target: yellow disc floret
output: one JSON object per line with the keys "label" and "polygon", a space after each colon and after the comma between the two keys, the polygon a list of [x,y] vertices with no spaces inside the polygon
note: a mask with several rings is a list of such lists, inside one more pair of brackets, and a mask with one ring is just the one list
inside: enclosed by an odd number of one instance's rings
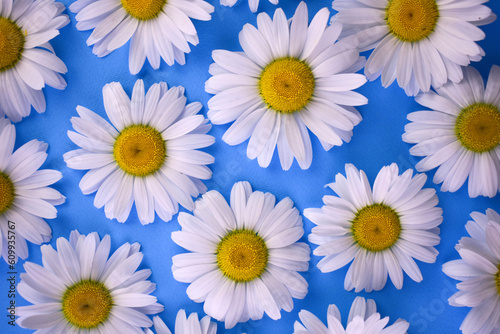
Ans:
{"label": "yellow disc floret", "polygon": [[415,42],[423,39],[429,36],[435,29],[439,16],[439,10],[435,0],[389,0],[389,4],[386,8],[386,13],[385,18],[387,22],[390,32],[399,39],[406,42]]}
{"label": "yellow disc floret", "polygon": [[381,251],[391,247],[399,239],[401,228],[399,217],[393,209],[383,204],[373,204],[363,208],[357,212],[353,221],[352,222],[352,232],[355,240],[359,246],[373,252]]}
{"label": "yellow disc floret", "polygon": [[81,329],[90,329],[95,328],[107,320],[113,305],[110,291],[100,282],[89,280],[77,283],[68,288],[64,294],[62,300],[62,308],[63,314],[67,321],[74,326]]}
{"label": "yellow disc floret", "polygon": [[133,17],[139,20],[148,20],[156,18],[160,13],[165,5],[167,1],[165,0],[121,0],[121,3],[124,9]]}
{"label": "yellow disc floret", "polygon": [[225,276],[236,282],[248,282],[254,280],[262,274],[267,266],[268,256],[268,250],[263,239],[254,232],[247,230],[236,230],[231,232],[222,239],[218,245],[217,250],[217,262],[220,269]]}
{"label": "yellow disc floret", "polygon": [[265,67],[259,79],[259,88],[260,94],[268,107],[276,111],[284,113],[291,113],[303,109],[309,102],[314,92],[315,84],[315,80],[311,68],[304,62],[294,58],[287,58],[276,59]]}
{"label": "yellow disc floret", "polygon": [[7,18],[0,17],[0,73],[15,66],[21,58],[22,52],[24,48],[25,37],[20,27],[17,26],[14,22]]}
{"label": "yellow disc floret", "polygon": [[500,112],[498,108],[492,105],[481,103],[476,103],[462,110],[457,118],[455,126],[455,132],[457,137],[463,146],[469,150],[478,153],[490,151],[500,144]]}
{"label": "yellow disc floret", "polygon": [[11,206],[14,200],[15,193],[14,190],[14,186],[8,175],[4,174],[5,173],[0,172],[0,214],[1,214],[8,210]]}
{"label": "yellow disc floret", "polygon": [[130,174],[136,176],[146,176],[155,172],[161,168],[165,161],[166,155],[166,144],[160,132],[150,126],[144,125],[133,125],[123,129],[116,139],[114,146],[114,156],[117,163],[121,169]]}
{"label": "yellow disc floret", "polygon": [[495,276],[495,281],[498,294],[500,295],[500,263],[497,267],[498,270]]}

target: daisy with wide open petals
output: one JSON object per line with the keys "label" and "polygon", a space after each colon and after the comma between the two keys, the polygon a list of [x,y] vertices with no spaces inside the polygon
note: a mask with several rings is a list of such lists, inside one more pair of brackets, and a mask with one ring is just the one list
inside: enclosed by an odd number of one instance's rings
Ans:
{"label": "daisy with wide open petals", "polygon": [[372,191],[365,173],[356,169],[353,165],[346,164],[346,177],[339,173],[335,178],[335,182],[327,185],[339,196],[323,196],[324,206],[320,209],[306,209],[303,214],[316,225],[309,237],[310,242],[319,245],[314,251],[314,255],[325,256],[317,265],[322,272],[334,271],[352,262],[346,274],[344,285],[345,289],[358,292],[364,289],[368,292],[381,289],[385,286],[388,274],[397,290],[403,287],[403,269],[411,279],[418,282],[422,281],[422,275],[414,259],[428,263],[434,263],[438,252],[434,247],[440,242],[438,225],[442,222],[442,209],[436,207],[438,200],[434,189],[422,189],[427,179],[424,173],[413,176],[413,171],[409,169],[400,175],[396,164],[383,167],[377,175]]}
{"label": "daisy with wide open petals", "polygon": [[176,60],[180,65],[185,65],[185,54],[191,51],[188,44],[197,45],[199,41],[196,29],[191,19],[210,21],[214,6],[203,0],[77,0],[69,7],[71,11],[76,13],[77,29],[82,30],[93,30],[87,41],[88,46],[93,45],[93,53],[100,57],[104,56],[121,47],[130,40],[129,59],[129,69],[131,74],[137,74],[144,65],[146,58],[154,69],[159,69],[161,57],[168,65],[173,65]]}
{"label": "daisy with wide open petals", "polygon": [[364,74],[371,80],[381,77],[383,87],[388,87],[396,78],[400,87],[404,88],[407,95],[415,96],[419,91],[428,92],[431,86],[438,88],[450,80],[458,84],[463,78],[461,66],[466,66],[472,61],[480,61],[485,51],[475,42],[485,38],[484,32],[477,27],[494,21],[496,17],[489,8],[483,5],[487,0],[333,0],[333,8],[339,12],[331,19],[345,24],[344,35],[357,37],[361,51],[374,49],[367,61]]}
{"label": "daisy with wide open petals", "polygon": [[[208,316],[204,316],[200,321],[197,313],[191,313],[187,318],[185,310],[182,309],[178,311],[177,316],[175,322],[175,334],[216,334],[217,330],[217,324],[210,321],[212,319]],[[170,334],[172,333],[163,321],[158,315],[153,318],[154,328],[157,334]],[[144,330],[144,334],[155,334],[150,328]]]}
{"label": "daisy with wide open petals", "polygon": [[322,334],[326,333],[331,334],[405,334],[410,325],[406,320],[399,319],[393,324],[388,327],[389,317],[381,318],[381,315],[377,312],[375,300],[370,299],[366,300],[362,297],[357,297],[352,304],[348,317],[346,328],[341,325],[341,316],[339,310],[336,305],[332,304],[328,307],[327,315],[328,327],[323,324],[317,317],[307,310],[303,310],[299,312],[299,317],[303,324],[297,321],[294,324],[294,334]]}
{"label": "daisy with wide open petals", "polygon": [[178,220],[183,230],[172,233],[172,241],[191,252],[174,256],[172,269],[174,277],[178,281],[190,284],[187,290],[188,297],[197,302],[204,302],[204,312],[219,321],[225,321],[225,328],[231,328],[239,322],[262,319],[264,312],[274,320],[281,318],[280,309],[290,312],[293,308],[293,298],[303,299],[307,293],[308,284],[298,271],[307,271],[310,251],[308,244],[297,242],[304,233],[301,215],[288,197],[277,203],[274,195],[257,191],[253,192],[248,182],[238,182],[233,186],[229,205],[218,191],[209,191],[195,203],[194,215],[180,212]]}
{"label": "daisy with wide open petals", "polygon": [[[260,0],[248,0],[248,4],[251,11],[254,13],[257,11],[259,4]],[[220,4],[226,6],[232,7],[237,1],[238,0],[220,0]],[[277,5],[279,2],[279,0],[269,0],[272,4]]]}
{"label": "daisy with wide open petals", "polygon": [[197,150],[214,144],[214,138],[206,134],[211,127],[204,115],[197,115],[202,106],[199,102],[187,104],[183,86],[170,88],[163,82],[153,85],[145,95],[143,80],[137,80],[130,100],[120,84],[115,82],[106,85],[103,89],[104,106],[112,125],[95,113],[81,106],[76,107],[79,116],[71,119],[74,129],[79,132],[68,131],[69,138],[81,148],[64,154],[64,158],[69,168],[86,170],[90,169],[81,180],[80,187],[84,194],[96,193],[94,204],[97,208],[105,207],[105,213],[108,218],[124,222],[128,217],[134,202],[137,210],[138,217],[143,225],[155,221],[155,211],[162,220],[169,221],[178,211],[179,204],[190,210],[193,209],[193,198],[206,191],[206,187],[200,179],[210,179],[212,174],[206,165],[214,162],[213,157],[207,153]]}
{"label": "daisy with wide open petals", "polygon": [[137,270],[143,257],[138,243],[123,245],[110,256],[110,238],[107,234],[101,241],[96,232],[85,236],[75,230],[70,233],[69,241],[62,237],[57,239],[57,251],[50,245],[43,245],[41,249],[43,266],[30,262],[24,264],[25,273],[21,273],[21,282],[16,286],[19,294],[34,305],[17,307],[16,313],[19,317],[16,321],[21,328],[38,329],[37,333],[63,334],[69,333],[82,334],[117,333],[142,333],[141,327],[149,327],[153,324],[147,314],[156,314],[163,311],[163,305],[156,303],[157,298],[149,294],[155,290],[156,284],[146,280],[152,274],[150,269]]}
{"label": "daisy with wide open petals", "polygon": [[[61,179],[62,175],[59,171],[46,169],[39,170],[40,166],[44,163],[47,157],[47,144],[37,140],[33,140],[23,145],[13,152],[16,136],[14,125],[7,119],[1,117],[0,122],[0,247],[1,257],[10,264],[17,262],[18,257],[25,259],[28,255],[27,241],[38,245],[51,240],[51,227],[43,220],[56,218],[57,212],[55,205],[63,204],[65,197],[49,186]],[[13,238],[7,238],[15,228],[15,245],[11,243]],[[15,251],[11,247],[15,246]]]}
{"label": "daisy with wide open petals", "polygon": [[208,93],[215,94],[208,102],[209,109],[208,116],[213,124],[223,124],[235,121],[222,137],[227,144],[236,145],[250,138],[247,149],[247,158],[258,159],[259,166],[268,167],[277,146],[282,169],[289,170],[295,157],[302,170],[310,167],[313,154],[308,129],[317,136],[325,150],[351,140],[353,127],[363,119],[354,106],[366,104],[368,100],[360,94],[352,91],[367,82],[363,75],[353,73],[363,66],[364,58],[360,58],[353,39],[345,39],[341,42],[335,42],[342,31],[342,24],[337,24],[327,27],[329,12],[327,8],[320,9],[308,26],[308,11],[305,3],[301,2],[289,24],[282,9],[277,9],[272,20],[266,13],[260,13],[257,18],[257,28],[249,24],[244,26],[238,38],[245,53],[222,50],[214,50],[212,56],[215,62],[210,67],[211,76],[204,87]]}
{"label": "daisy with wide open petals", "polygon": [[49,41],[59,34],[59,30],[70,22],[67,15],[60,15],[65,9],[64,4],[48,0],[1,0],[0,5],[0,118],[7,116],[11,121],[18,122],[31,113],[31,105],[39,114],[46,110],[46,102],[42,89],[46,84],[57,89],[64,89],[67,84],[59,73],[66,73],[67,69],[65,65],[56,55]]}
{"label": "daisy with wide open petals", "polygon": [[462,259],[447,262],[443,266],[444,273],[454,279],[462,281],[456,285],[459,291],[449,298],[450,305],[458,307],[472,307],[459,328],[465,334],[481,334],[500,333],[500,215],[492,209],[488,209],[485,214],[477,212],[470,213],[473,220],[467,222],[466,229],[471,237],[463,237],[455,247]]}
{"label": "daisy with wide open petals", "polygon": [[416,102],[433,110],[418,111],[409,114],[408,119],[413,122],[406,125],[402,140],[416,145],[409,150],[412,155],[426,157],[417,163],[416,169],[420,171],[426,171],[439,167],[433,179],[434,183],[442,183],[441,191],[455,192],[463,185],[468,177],[468,192],[470,197],[485,196],[494,197],[500,189],[500,67],[493,65],[485,89],[482,77],[478,71],[471,67],[464,69],[465,76],[464,80],[457,84],[451,82],[437,89],[437,94],[433,92],[422,94],[416,97]]}

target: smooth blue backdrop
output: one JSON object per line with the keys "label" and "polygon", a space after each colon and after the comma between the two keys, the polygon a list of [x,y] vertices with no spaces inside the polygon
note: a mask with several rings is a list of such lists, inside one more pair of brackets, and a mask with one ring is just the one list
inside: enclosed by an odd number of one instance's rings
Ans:
{"label": "smooth blue backdrop", "polygon": [[[93,205],[94,195],[84,196],[77,185],[85,172],[68,169],[61,155],[77,147],[65,135],[71,128],[70,118],[76,115],[75,106],[82,105],[106,117],[102,101],[102,86],[113,81],[120,81],[129,95],[136,79],[144,79],[147,88],[154,83],[165,80],[170,86],[183,85],[189,102],[200,101],[204,106],[202,112],[206,115],[208,98],[212,97],[204,91],[204,82],[209,78],[208,67],[211,62],[211,50],[218,49],[241,51],[237,36],[245,23],[256,24],[256,15],[249,11],[247,0],[241,0],[232,8],[220,6],[217,0],[210,0],[216,9],[210,22],[194,21],[201,43],[191,49],[185,66],[162,64],[159,70],[154,70],[147,64],[137,76],[131,76],[128,70],[128,44],[105,58],[95,56],[85,42],[91,32],[77,31],[74,13],[69,13],[72,22],[51,42],[57,54],[66,64],[69,70],[65,77],[69,85],[63,92],[46,87],[47,111],[43,114],[34,113],[16,125],[17,136],[16,148],[35,138],[49,143],[48,158],[43,167],[60,170],[65,177],[53,186],[67,197],[66,203],[58,207],[58,218],[48,221],[54,233],[50,243],[55,246],[57,237],[68,238],[71,230],[77,229],[82,233],[98,232],[100,236],[111,234],[113,251],[125,242],[140,242],[145,257],[140,268],[152,268],[151,280],[158,285],[154,294],[166,308],[161,316],[173,331],[176,312],[181,308],[204,315],[202,305],[191,301],[185,293],[187,285],[174,280],[171,273],[172,256],[185,251],[170,239],[171,232],[180,229],[176,215],[172,221],[164,222],[157,218],[153,224],[141,226],[134,211],[124,225],[107,219],[102,209],[96,209]],[[214,126],[210,134],[216,137],[216,144],[205,150],[216,158],[212,166],[213,178],[206,182],[208,189],[219,190],[227,199],[234,181],[248,180],[255,190],[273,193],[279,200],[289,196],[301,213],[305,208],[322,206],[322,196],[333,193],[323,185],[333,181],[336,173],[344,173],[344,164],[352,163],[365,171],[372,183],[381,166],[396,162],[402,171],[414,167],[418,160],[409,154],[410,145],[401,141],[407,113],[422,109],[395,84],[385,90],[378,80],[366,84],[357,90],[369,99],[369,104],[358,108],[364,119],[354,130],[352,142],[325,152],[313,135],[314,160],[309,170],[301,170],[295,162],[289,171],[282,171],[276,153],[269,168],[265,169],[246,157],[247,142],[233,148],[220,140],[228,126]],[[405,276],[403,290],[396,290],[390,281],[382,291],[358,294],[344,290],[343,283],[347,266],[333,273],[323,274],[315,267],[320,258],[312,256],[309,271],[303,274],[309,283],[309,293],[304,300],[294,300],[294,309],[291,313],[283,312],[280,320],[274,321],[266,316],[261,320],[240,324],[231,330],[225,331],[222,322],[218,326],[218,333],[291,333],[300,309],[308,309],[325,322],[328,305],[334,303],[338,306],[345,322],[351,303],[357,295],[375,299],[382,315],[391,317],[390,323],[401,317],[411,322],[408,333],[459,333],[458,328],[469,309],[450,307],[446,301],[456,290],[454,281],[443,274],[441,268],[444,262],[459,258],[454,246],[466,232],[464,226],[472,211],[484,212],[488,208],[493,208],[500,212],[500,197],[468,199],[466,185],[455,193],[443,193],[431,180],[434,174],[432,170],[426,185],[438,190],[439,204],[444,210],[444,221],[441,227],[441,242],[437,247],[439,255],[435,264],[418,263],[424,278],[419,284]],[[500,47],[498,40],[500,20],[482,28],[486,33],[486,39],[478,43],[484,48],[486,55],[481,62],[472,64],[486,77],[492,64],[500,65]],[[0,306],[4,311],[8,304],[6,280],[7,265],[1,260],[0,265]],[[24,334],[33,331],[7,326],[7,318],[3,315],[0,319],[0,333]],[[310,19],[321,7],[328,7],[333,15],[330,1],[308,0]],[[288,18],[292,16],[300,0],[282,0],[280,4]],[[41,263],[40,246],[29,244],[29,261]],[[258,11],[273,14],[276,8],[266,0],[262,0]],[[314,224],[304,218],[305,235],[301,240],[305,242]],[[495,13],[500,14],[500,1],[493,1],[487,4]],[[19,295],[16,300],[17,305],[27,305]],[[17,271],[22,272],[23,260],[17,264]],[[70,6],[71,0],[63,0],[66,6]]]}

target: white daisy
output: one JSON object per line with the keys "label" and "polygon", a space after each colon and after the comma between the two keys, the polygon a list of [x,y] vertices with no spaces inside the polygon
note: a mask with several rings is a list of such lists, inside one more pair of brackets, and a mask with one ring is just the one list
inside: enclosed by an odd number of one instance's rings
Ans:
{"label": "white daisy", "polygon": [[[257,11],[260,0],[248,0],[249,7],[252,12],[254,13]],[[220,4],[226,6],[232,7],[237,1],[238,0],[220,0]],[[279,0],[269,0],[272,4],[277,5],[279,2]]]}
{"label": "white daisy", "polygon": [[403,269],[413,281],[421,282],[422,275],[414,259],[428,263],[434,263],[438,252],[434,247],[440,242],[438,225],[442,222],[442,209],[437,207],[438,200],[434,189],[422,189],[427,179],[426,174],[419,174],[413,177],[411,168],[400,175],[395,163],[382,168],[375,179],[372,191],[366,175],[363,171],[359,171],[351,164],[346,165],[346,178],[340,173],[336,175],[335,182],[327,185],[340,197],[330,196],[323,196],[324,206],[320,209],[306,209],[303,214],[318,226],[314,227],[309,237],[309,241],[320,246],[313,251],[316,256],[325,256],[317,265],[322,272],[330,272],[338,269],[353,261],[346,275],[344,285],[345,289],[358,292],[364,289],[368,292],[381,289],[385,286],[388,274],[397,289],[401,289],[403,285]]}
{"label": "white daisy", "polygon": [[25,273],[21,273],[21,281],[17,286],[18,293],[33,305],[17,307],[15,312],[19,317],[16,321],[18,325],[24,328],[37,329],[37,333],[61,334],[65,333],[84,334],[117,333],[143,333],[140,327],[151,327],[152,321],[145,314],[155,314],[163,311],[163,305],[156,303],[157,298],[149,294],[155,290],[156,284],[146,280],[151,274],[150,268],[137,271],[144,255],[139,251],[140,244],[124,244],[109,257],[110,249],[110,238],[107,234],[101,241],[95,232],[85,236],[75,230],[71,232],[69,241],[62,237],[57,239],[57,251],[50,245],[41,246],[43,266],[30,262],[24,264]]}
{"label": "white daisy", "polygon": [[485,53],[475,41],[484,39],[485,33],[477,27],[494,21],[496,17],[489,8],[481,4],[489,0],[374,0],[333,0],[333,8],[339,13],[331,19],[345,24],[345,35],[357,37],[361,51],[374,49],[366,63],[365,74],[369,80],[374,80],[381,75],[382,85],[387,88],[396,78],[400,87],[404,88],[407,95],[415,96],[419,91],[428,92],[431,86],[440,87],[448,81],[460,82],[463,77],[461,66],[466,66],[472,61],[479,61]]}
{"label": "white daisy", "polygon": [[[62,178],[62,174],[58,171],[49,169],[39,170],[40,166],[44,163],[47,157],[47,144],[37,140],[33,140],[25,144],[13,152],[16,137],[14,125],[2,117],[0,122],[0,252],[5,261],[11,264],[17,262],[18,258],[25,259],[28,255],[27,241],[38,245],[51,240],[51,227],[43,220],[56,218],[58,212],[54,206],[64,203],[65,197],[56,190],[48,187]],[[12,249],[12,232],[15,232],[15,253]]]}
{"label": "white daisy", "polygon": [[[175,333],[180,334],[216,334],[217,330],[217,324],[210,321],[211,319],[208,315],[199,320],[197,313],[191,313],[187,319],[185,310],[182,309],[178,311],[175,323]],[[153,318],[154,328],[157,334],[171,334],[171,332],[166,325],[158,315]],[[144,334],[155,334],[149,328],[144,330]]]}
{"label": "white daisy", "polygon": [[221,138],[230,145],[237,145],[250,138],[246,155],[251,159],[258,158],[259,166],[268,167],[277,146],[282,168],[288,171],[295,157],[302,169],[308,169],[312,160],[312,148],[308,129],[318,137],[325,150],[351,140],[353,127],[363,119],[354,106],[366,104],[368,100],[358,93],[350,91],[366,83],[364,75],[352,73],[363,67],[364,58],[360,58],[352,38],[335,43],[342,29],[342,24],[337,24],[327,27],[329,12],[327,8],[320,9],[308,27],[308,11],[305,3],[301,2],[289,24],[282,9],[277,9],[272,20],[266,13],[260,13],[257,18],[258,29],[247,23],[238,37],[245,53],[222,50],[214,50],[212,56],[215,62],[210,67],[211,78],[205,83],[206,92],[216,95],[210,99],[208,116],[213,124],[223,124],[235,121]]}
{"label": "white daisy", "polygon": [[60,73],[66,73],[67,69],[65,65],[56,55],[49,41],[59,34],[59,29],[70,23],[68,16],[60,14],[65,10],[64,4],[48,0],[15,0],[1,0],[0,5],[0,119],[6,115],[12,122],[17,122],[30,114],[32,105],[37,112],[41,113],[45,111],[46,103],[42,89],[46,84],[57,89],[62,89],[66,88],[66,83]]}
{"label": "white daisy", "polygon": [[457,84],[451,82],[437,89],[437,94],[433,92],[421,94],[416,97],[416,102],[434,110],[427,110],[410,113],[407,118],[413,123],[406,124],[403,136],[404,142],[417,144],[409,150],[413,156],[426,156],[416,166],[417,171],[426,171],[439,167],[433,179],[435,183],[443,183],[440,190],[454,192],[458,190],[469,177],[468,192],[470,197],[485,196],[494,197],[500,189],[500,67],[493,66],[485,89],[482,77],[475,68],[469,67],[464,70],[465,77],[463,81]]}
{"label": "white daisy", "polygon": [[336,305],[332,304],[328,307],[327,317],[328,327],[323,324],[318,318],[309,311],[303,310],[299,311],[299,317],[303,324],[302,326],[297,320],[294,324],[294,334],[326,334],[324,333],[334,334],[405,334],[409,326],[407,321],[400,319],[390,326],[386,327],[389,321],[389,317],[385,317],[381,319],[381,315],[377,311],[375,301],[371,299],[366,300],[362,297],[356,297],[351,307],[348,317],[346,329],[342,326],[340,313]]}
{"label": "white daisy", "polygon": [[63,154],[68,167],[75,169],[90,170],[81,180],[80,187],[84,194],[96,193],[94,204],[97,208],[105,207],[106,217],[123,222],[128,218],[134,201],[140,222],[145,225],[154,221],[156,212],[162,220],[169,221],[178,211],[178,203],[189,210],[193,209],[193,198],[206,191],[206,186],[199,179],[210,179],[212,174],[206,165],[215,162],[212,156],[196,149],[207,147],[214,143],[214,138],[206,133],[212,128],[205,116],[197,114],[202,106],[198,101],[187,105],[183,86],[170,88],[163,82],[153,85],[145,95],[143,80],[137,80],[130,100],[120,84],[116,82],[105,85],[103,89],[104,106],[112,125],[95,113],[81,106],[76,107],[79,116],[71,119],[74,129],[80,133],[68,131],[69,139],[82,148]]}
{"label": "white daisy", "polygon": [[447,262],[443,266],[444,273],[454,279],[462,281],[456,285],[459,291],[449,298],[450,305],[458,307],[472,307],[459,328],[466,334],[479,334],[500,333],[500,215],[492,209],[488,209],[485,214],[475,212],[471,213],[472,221],[468,221],[465,227],[471,237],[463,237],[455,247],[462,259]]}
{"label": "white daisy", "polygon": [[199,41],[196,29],[191,19],[209,21],[215,7],[203,0],[77,0],[69,7],[71,11],[76,13],[77,29],[82,30],[93,30],[87,41],[87,45],[93,45],[93,53],[100,57],[104,56],[121,47],[130,40],[129,59],[129,70],[131,74],[137,74],[143,66],[146,58],[154,69],[158,69],[160,65],[160,57],[169,65],[173,65],[176,60],[180,65],[185,65],[185,54],[191,51],[188,44],[197,45]]}
{"label": "white daisy", "polygon": [[186,213],[180,213],[178,220],[183,230],[172,233],[172,240],[190,252],[174,256],[172,269],[175,280],[186,283],[191,283],[187,289],[188,297],[197,302],[204,302],[204,312],[219,321],[225,321],[225,328],[232,328],[236,323],[262,319],[264,312],[274,320],[281,318],[280,309],[290,312],[293,308],[292,298],[303,299],[307,293],[308,284],[298,271],[307,271],[310,251],[308,244],[297,242],[304,233],[301,215],[288,197],[276,204],[276,199],[274,195],[257,191],[253,192],[248,182],[237,182],[231,191],[230,206],[218,191],[209,191],[195,203],[194,216]]}

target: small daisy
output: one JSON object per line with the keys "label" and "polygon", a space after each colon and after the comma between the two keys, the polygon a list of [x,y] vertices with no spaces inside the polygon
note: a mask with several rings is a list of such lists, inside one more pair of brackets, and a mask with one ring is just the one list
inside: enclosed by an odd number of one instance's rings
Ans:
{"label": "small daisy", "polygon": [[208,93],[215,94],[208,102],[209,109],[208,116],[213,124],[223,124],[235,121],[221,138],[230,145],[237,145],[250,138],[246,155],[251,159],[257,158],[260,166],[268,167],[277,146],[282,169],[289,170],[295,157],[301,169],[308,169],[312,161],[312,148],[308,129],[318,137],[325,150],[342,145],[343,141],[350,142],[353,128],[363,118],[353,106],[367,104],[367,99],[358,93],[350,91],[366,83],[364,75],[352,73],[363,67],[364,58],[360,58],[353,39],[345,39],[341,42],[335,43],[342,30],[342,24],[337,24],[327,27],[327,22],[330,14],[327,8],[320,9],[308,27],[308,11],[305,3],[301,2],[289,24],[282,9],[277,9],[272,20],[266,13],[260,13],[257,18],[257,28],[249,24],[244,26],[238,38],[245,53],[222,50],[214,50],[212,56],[215,62],[210,67],[211,76],[204,87]]}
{"label": "small daisy", "polygon": [[77,29],[82,30],[93,30],[87,41],[87,45],[93,45],[93,53],[100,57],[104,56],[121,47],[130,40],[129,59],[129,70],[131,74],[137,74],[144,65],[146,58],[154,69],[158,69],[160,65],[160,57],[169,65],[173,65],[176,60],[180,65],[185,65],[185,54],[191,51],[188,44],[197,45],[199,41],[196,29],[191,20],[192,19],[207,21],[211,19],[210,13],[214,12],[214,6],[202,0],[77,0],[69,7],[71,11],[76,13]]}
{"label": "small daisy", "polygon": [[[17,262],[18,258],[25,259],[28,255],[28,249],[26,241],[39,245],[51,239],[51,227],[43,220],[56,218],[58,212],[54,206],[64,203],[65,197],[56,190],[48,187],[62,178],[62,174],[58,171],[49,169],[39,170],[40,166],[44,163],[47,157],[47,144],[37,140],[33,140],[25,144],[13,152],[16,137],[14,125],[8,120],[2,117],[0,122],[0,252],[5,261],[11,264]],[[15,228],[15,252],[9,251],[12,238],[7,238]]]}
{"label": "small daisy", "polygon": [[335,182],[327,185],[340,197],[330,196],[323,196],[324,206],[320,209],[306,209],[303,214],[318,226],[314,227],[309,237],[309,241],[320,246],[313,251],[316,256],[325,256],[317,265],[322,272],[332,272],[353,261],[346,275],[344,285],[345,289],[358,292],[364,289],[368,292],[381,289],[385,286],[388,274],[397,289],[401,289],[403,285],[403,269],[413,281],[421,282],[422,275],[414,259],[428,263],[434,263],[438,253],[434,246],[440,242],[438,225],[442,222],[442,209],[436,207],[438,200],[434,189],[422,189],[427,179],[426,174],[419,174],[413,177],[411,168],[399,176],[398,166],[394,164],[383,167],[377,175],[372,191],[366,175],[363,171],[359,171],[351,164],[346,164],[346,177],[339,173],[335,178]]}
{"label": "small daisy", "polygon": [[65,10],[64,4],[48,0],[15,0],[2,0],[0,4],[0,118],[7,116],[11,121],[16,122],[29,115],[32,105],[39,114],[45,111],[46,103],[42,89],[46,84],[54,88],[62,90],[66,87],[66,83],[60,73],[66,73],[67,69],[65,65],[56,55],[49,41],[59,34],[59,30],[70,22],[68,16],[60,14]]}
{"label": "small daisy", "polygon": [[[216,334],[217,330],[217,324],[210,321],[212,319],[208,316],[206,316],[199,321],[197,313],[191,313],[188,319],[186,316],[185,310],[182,309],[178,311],[175,323],[175,333],[180,334]],[[166,325],[158,315],[153,318],[154,328],[157,334],[171,334],[171,332]],[[146,334],[154,334],[154,332],[149,329],[145,329],[144,332]]]}
{"label": "small daisy", "polygon": [[471,237],[463,237],[455,247],[462,259],[450,261],[443,265],[444,273],[454,279],[461,281],[456,287],[460,290],[449,298],[450,305],[458,307],[472,307],[459,328],[465,334],[479,334],[500,333],[500,215],[492,209],[488,209],[485,214],[475,212],[471,213],[472,221],[468,221],[465,227]]}
{"label": "small daisy", "polygon": [[433,110],[418,111],[409,114],[408,119],[413,122],[406,125],[402,139],[408,143],[418,144],[410,149],[410,153],[415,156],[426,156],[416,166],[417,171],[426,171],[439,167],[433,179],[435,183],[442,183],[441,191],[456,192],[465,182],[469,177],[468,192],[470,197],[485,196],[494,197],[500,189],[500,67],[493,66],[485,89],[481,75],[473,67],[468,67],[464,70],[465,78],[461,83],[456,84],[451,82],[437,89],[437,94],[433,92],[422,94],[416,97],[416,102]]}
{"label": "small daisy", "polygon": [[143,255],[139,250],[140,244],[124,244],[109,257],[110,249],[110,238],[107,234],[101,241],[95,232],[85,236],[75,230],[71,232],[69,241],[62,237],[57,239],[57,251],[50,245],[41,246],[43,266],[30,262],[24,264],[25,273],[21,273],[21,281],[17,286],[18,293],[33,305],[17,307],[16,312],[19,317],[16,321],[19,327],[40,330],[36,332],[56,334],[62,333],[89,334],[112,333],[142,333],[141,327],[151,327],[152,321],[145,314],[155,314],[163,311],[163,306],[155,302],[157,298],[149,294],[155,290],[155,284],[146,280],[151,274],[151,270],[147,269],[136,271],[142,261]]}
{"label": "small daisy", "polygon": [[342,326],[340,313],[336,305],[332,304],[328,307],[327,317],[328,327],[323,324],[315,315],[306,310],[301,310],[298,317],[302,320],[303,325],[296,321],[294,325],[294,334],[304,334],[308,333],[315,334],[325,334],[323,333],[337,334],[405,334],[409,326],[407,321],[400,319],[390,326],[386,327],[389,321],[389,317],[385,317],[381,319],[381,315],[377,311],[375,301],[371,299],[366,300],[362,297],[356,297],[351,307],[348,318],[346,329]]}
{"label": "small daisy", "polygon": [[175,280],[186,283],[191,283],[187,289],[188,297],[197,302],[204,302],[204,312],[219,321],[225,321],[225,328],[232,328],[239,322],[262,319],[264,312],[274,320],[281,318],[280,309],[290,312],[293,308],[293,298],[303,299],[307,293],[308,284],[298,271],[307,271],[310,251],[308,244],[297,242],[304,233],[301,215],[288,197],[277,203],[274,195],[257,191],[253,192],[248,182],[238,182],[233,186],[229,205],[218,191],[210,191],[195,203],[194,216],[186,213],[180,213],[178,219],[183,231],[172,232],[172,240],[190,252],[174,256],[172,269]]}
{"label": "small daisy", "polygon": [[206,165],[215,162],[212,156],[196,149],[207,147],[214,143],[214,138],[206,134],[212,127],[203,116],[197,114],[202,106],[198,101],[187,105],[183,86],[168,89],[166,83],[154,84],[145,95],[143,80],[137,80],[130,100],[120,84],[116,82],[108,84],[103,88],[104,107],[112,125],[95,113],[81,106],[76,107],[79,116],[71,119],[74,129],[80,133],[68,131],[69,139],[82,148],[65,153],[64,159],[69,167],[74,169],[91,170],[81,179],[80,188],[84,194],[96,193],[94,204],[97,208],[105,207],[106,217],[123,222],[127,220],[134,201],[140,222],[145,225],[154,221],[156,212],[162,220],[168,221],[178,212],[180,204],[189,210],[193,209],[193,198],[206,191],[206,186],[199,179],[210,179],[212,174]]}
{"label": "small daisy", "polygon": [[374,49],[366,64],[365,73],[369,80],[374,80],[382,75],[382,86],[388,87],[396,78],[400,87],[404,88],[407,95],[415,96],[419,91],[428,92],[431,86],[440,87],[449,80],[458,83],[463,77],[461,66],[466,66],[472,61],[479,61],[485,53],[475,41],[484,39],[485,33],[477,27],[494,21],[496,17],[489,8],[481,4],[489,0],[377,0],[370,1],[362,0],[333,0],[333,9],[339,12],[331,19],[345,24],[345,35],[357,37],[361,51]]}
{"label": "small daisy", "polygon": [[[257,11],[260,0],[248,0],[249,7],[252,12],[254,13]],[[237,1],[238,0],[220,0],[221,5],[232,7]],[[272,4],[277,5],[279,2],[279,0],[269,0]]]}

